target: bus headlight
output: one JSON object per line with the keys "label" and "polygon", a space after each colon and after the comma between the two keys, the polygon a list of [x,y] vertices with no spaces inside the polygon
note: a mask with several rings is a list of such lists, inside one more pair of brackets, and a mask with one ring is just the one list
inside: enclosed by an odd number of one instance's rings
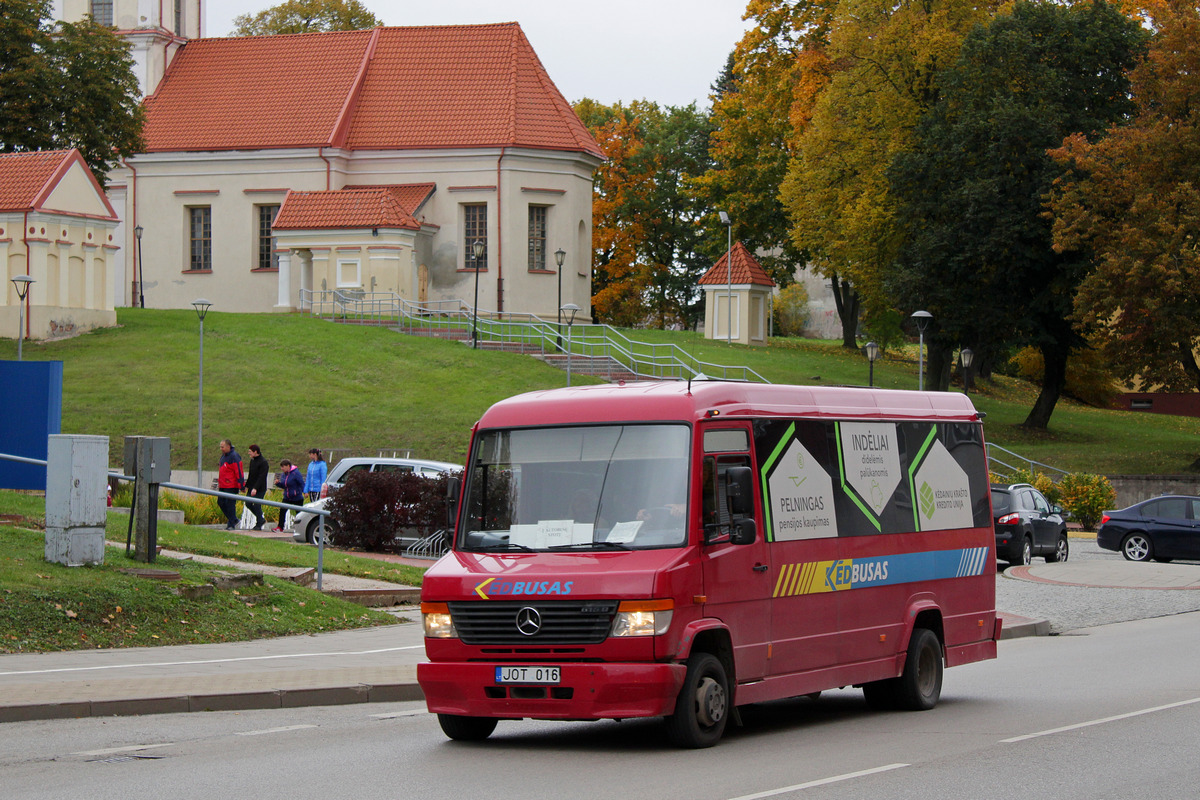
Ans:
{"label": "bus headlight", "polygon": [[447,604],[443,602],[421,602],[421,608],[424,624],[425,637],[442,639],[458,638]]}
{"label": "bus headlight", "polygon": [[614,619],[610,635],[615,637],[630,636],[649,636],[665,634],[669,628],[673,613],[673,600],[632,601],[622,601]]}

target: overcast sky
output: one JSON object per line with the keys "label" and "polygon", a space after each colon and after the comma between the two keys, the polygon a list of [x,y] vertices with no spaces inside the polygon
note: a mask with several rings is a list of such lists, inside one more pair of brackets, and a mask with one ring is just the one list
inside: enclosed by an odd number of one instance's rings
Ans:
{"label": "overcast sky", "polygon": [[[362,0],[363,4],[387,25],[422,25],[518,22],[554,82],[570,103],[586,97],[608,104],[647,98],[662,105],[683,105],[695,101],[699,107],[707,107],[709,90],[746,27],[741,19],[746,0],[608,0],[590,3],[569,0],[436,0],[417,3],[397,0]],[[260,12],[282,0],[207,0],[207,36],[226,36],[231,32],[235,15]]]}

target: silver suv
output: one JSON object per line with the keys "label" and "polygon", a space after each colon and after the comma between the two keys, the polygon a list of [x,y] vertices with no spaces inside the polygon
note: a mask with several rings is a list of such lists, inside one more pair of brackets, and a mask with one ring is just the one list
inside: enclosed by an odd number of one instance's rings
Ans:
{"label": "silver suv", "polygon": [[[380,472],[411,472],[432,477],[445,473],[458,473],[463,470],[463,466],[454,463],[410,458],[367,457],[363,458],[343,458],[329,472],[327,478],[320,491],[320,498],[305,505],[305,509],[323,509],[330,493],[342,487],[350,473],[357,471]],[[317,538],[319,515],[304,511],[294,514],[291,528],[294,541],[314,543]],[[330,520],[326,517],[326,526],[330,526]]]}

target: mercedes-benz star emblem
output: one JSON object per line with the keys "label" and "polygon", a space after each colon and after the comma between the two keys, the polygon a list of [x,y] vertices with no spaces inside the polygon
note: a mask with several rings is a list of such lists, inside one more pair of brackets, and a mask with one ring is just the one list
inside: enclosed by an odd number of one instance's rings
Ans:
{"label": "mercedes-benz star emblem", "polygon": [[540,613],[534,607],[524,607],[517,612],[516,619],[516,626],[519,632],[527,636],[532,636],[539,632],[542,624]]}

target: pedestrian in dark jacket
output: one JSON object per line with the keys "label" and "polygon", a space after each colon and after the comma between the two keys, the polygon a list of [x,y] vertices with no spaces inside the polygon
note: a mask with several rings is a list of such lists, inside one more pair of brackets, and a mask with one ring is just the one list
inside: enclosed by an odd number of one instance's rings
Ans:
{"label": "pedestrian in dark jacket", "polygon": [[[221,455],[218,472],[218,489],[222,492],[233,494],[238,494],[245,485],[245,478],[241,456],[237,452],[229,439],[223,439],[220,443]],[[226,530],[235,530],[237,524],[236,499],[220,497],[218,501],[218,506],[227,519]]]}
{"label": "pedestrian in dark jacket", "polygon": [[[288,460],[284,459],[280,463],[280,468],[275,481],[275,485],[283,490],[283,502],[299,506],[304,504],[304,480],[299,469]],[[284,529],[285,512],[281,509],[280,524],[273,530],[281,533]]]}
{"label": "pedestrian in dark jacket", "polygon": [[[267,477],[269,465],[257,444],[251,444],[248,449],[251,456],[247,469],[246,488],[247,497],[254,497],[261,500],[265,495],[267,488]],[[247,500],[247,505],[255,516],[256,524],[253,530],[261,530],[265,520],[261,503],[251,503]]]}

